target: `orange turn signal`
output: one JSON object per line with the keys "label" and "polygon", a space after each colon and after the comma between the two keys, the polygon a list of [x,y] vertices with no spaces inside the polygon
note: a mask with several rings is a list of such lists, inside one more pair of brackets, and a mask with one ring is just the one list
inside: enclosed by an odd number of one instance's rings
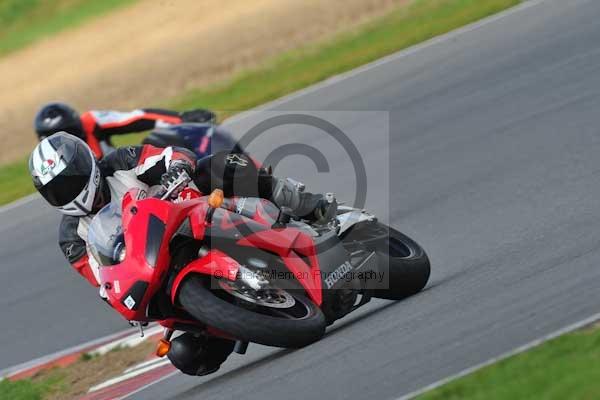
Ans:
{"label": "orange turn signal", "polygon": [[159,357],[164,357],[169,351],[171,346],[171,342],[165,339],[160,339],[157,346],[156,352],[155,354]]}
{"label": "orange turn signal", "polygon": [[216,189],[209,195],[208,202],[209,206],[213,208],[220,208],[224,200],[224,192],[220,189]]}

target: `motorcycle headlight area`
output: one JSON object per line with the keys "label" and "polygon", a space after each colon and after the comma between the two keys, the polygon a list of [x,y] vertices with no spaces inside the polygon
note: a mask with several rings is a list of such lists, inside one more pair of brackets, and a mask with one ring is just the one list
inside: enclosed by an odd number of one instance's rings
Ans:
{"label": "motorcycle headlight area", "polygon": [[124,261],[126,257],[126,250],[124,238],[122,234],[117,237],[107,246],[99,246],[96,244],[90,244],[91,253],[100,266],[110,266],[118,264]]}
{"label": "motorcycle headlight area", "polygon": [[121,217],[120,206],[111,203],[106,206],[93,218],[88,231],[88,247],[95,261],[101,266],[111,266],[123,262],[126,256],[125,241],[123,231],[121,224]]}

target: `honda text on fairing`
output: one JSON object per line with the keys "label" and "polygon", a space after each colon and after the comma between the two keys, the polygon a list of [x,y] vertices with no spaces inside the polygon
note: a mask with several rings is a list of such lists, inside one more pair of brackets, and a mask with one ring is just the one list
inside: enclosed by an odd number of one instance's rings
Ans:
{"label": "honda text on fairing", "polygon": [[[100,281],[110,305],[126,319],[140,325],[156,320],[167,329],[156,353],[161,356],[169,353],[173,331],[195,332],[237,341],[236,351],[243,353],[248,342],[280,347],[301,347],[318,340],[324,335],[326,326],[368,302],[373,297],[398,300],[419,292],[427,283],[430,272],[429,260],[421,247],[403,234],[377,221],[376,217],[361,210],[340,206],[334,219],[327,224],[317,224],[299,219],[265,199],[244,197],[225,198],[218,188],[207,196],[188,187],[181,191],[191,180],[184,171],[162,195],[149,196],[141,189],[129,190],[119,204],[113,202],[105,206],[93,219],[88,233],[88,247],[99,265]],[[178,199],[171,201],[171,194],[180,192]]]}

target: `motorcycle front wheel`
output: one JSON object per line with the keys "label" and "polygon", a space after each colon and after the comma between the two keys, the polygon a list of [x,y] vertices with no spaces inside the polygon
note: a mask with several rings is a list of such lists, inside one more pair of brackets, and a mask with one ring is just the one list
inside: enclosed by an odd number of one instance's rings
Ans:
{"label": "motorcycle front wheel", "polygon": [[247,290],[238,290],[232,282],[213,280],[212,285],[218,282],[219,288],[209,288],[211,281],[209,277],[198,275],[190,275],[181,284],[178,294],[178,300],[182,307],[197,320],[231,335],[239,340],[277,347],[296,348],[308,345],[322,338],[325,332],[326,320],[320,308],[304,295],[294,292],[277,289],[268,295],[257,297]]}

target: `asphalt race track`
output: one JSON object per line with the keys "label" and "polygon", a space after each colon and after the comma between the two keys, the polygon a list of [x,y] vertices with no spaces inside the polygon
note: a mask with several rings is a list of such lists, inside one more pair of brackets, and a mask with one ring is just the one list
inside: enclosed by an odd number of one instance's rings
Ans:
{"label": "asphalt race track", "polygon": [[[138,393],[134,398],[153,399],[178,398],[393,399],[504,352],[600,311],[600,267],[600,201],[600,2],[589,0],[551,0],[527,5],[518,11],[437,42],[274,105],[279,110],[389,111],[390,119],[389,148],[362,152],[367,167],[390,155],[390,179],[369,179],[369,206],[423,245],[431,256],[433,275],[426,291],[401,303],[376,301],[335,325],[323,340],[302,350],[290,351],[251,346],[247,356],[234,355],[219,373],[202,379],[177,375]],[[1,213],[1,249],[3,289],[0,293],[1,345],[0,369],[126,327],[66,265],[56,247],[57,217],[36,201]],[[301,174],[315,169],[298,165],[282,165],[283,174],[294,172],[311,187],[345,193],[341,186],[355,178],[351,169],[313,178]],[[343,131],[358,144],[370,141],[368,124],[348,112]],[[230,125],[235,132],[243,132],[249,119],[238,119]],[[374,199],[372,194],[389,192],[389,206]],[[315,143],[326,154],[326,145]],[[294,136],[292,129],[282,143]]]}

